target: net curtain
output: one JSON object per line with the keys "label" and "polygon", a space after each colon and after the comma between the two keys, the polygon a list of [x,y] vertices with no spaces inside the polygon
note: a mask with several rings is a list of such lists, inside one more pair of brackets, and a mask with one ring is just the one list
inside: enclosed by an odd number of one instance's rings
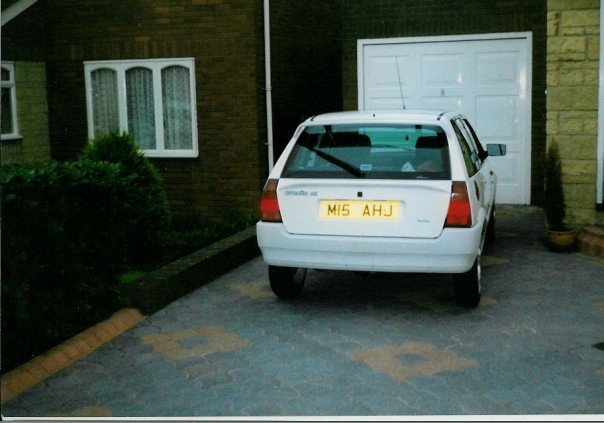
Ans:
{"label": "net curtain", "polygon": [[136,67],[126,71],[126,92],[127,102],[128,130],[135,138],[143,150],[149,150],[156,149],[155,115],[154,104],[153,75],[152,70],[141,67]]}
{"label": "net curtain", "polygon": [[164,143],[166,149],[192,149],[192,129],[190,84],[189,69],[182,66],[169,66],[161,70],[162,84],[163,118],[164,122]]}
{"label": "net curtain", "polygon": [[[190,74],[190,70],[183,66],[173,65],[161,69],[161,81],[163,120],[163,131],[164,150],[190,150],[192,146],[192,118]],[[135,67],[125,71],[126,87],[126,105],[128,121],[128,130],[144,150],[154,150],[158,148],[157,144],[155,104],[155,97],[152,70],[144,67]],[[95,137],[119,128],[119,105],[117,75],[115,70],[103,68],[91,72],[93,123]]]}
{"label": "net curtain", "polygon": [[93,122],[94,134],[96,136],[102,135],[113,130],[119,130],[118,94],[117,89],[117,75],[116,71],[109,69],[97,69],[91,73]]}

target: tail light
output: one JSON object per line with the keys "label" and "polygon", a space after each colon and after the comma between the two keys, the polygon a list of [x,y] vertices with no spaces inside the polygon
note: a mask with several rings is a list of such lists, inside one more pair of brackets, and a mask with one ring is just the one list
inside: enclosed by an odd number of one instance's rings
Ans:
{"label": "tail light", "polygon": [[472,227],[472,220],[471,207],[466,183],[459,181],[453,181],[450,201],[446,220],[445,227]]}
{"label": "tail light", "polygon": [[282,220],[276,191],[278,183],[278,179],[268,179],[263,190],[260,202],[261,220],[267,222],[281,222]]}

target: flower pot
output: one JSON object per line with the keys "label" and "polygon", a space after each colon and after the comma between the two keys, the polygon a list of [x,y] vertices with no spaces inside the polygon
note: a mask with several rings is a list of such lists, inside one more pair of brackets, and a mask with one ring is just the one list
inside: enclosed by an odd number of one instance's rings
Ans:
{"label": "flower pot", "polygon": [[565,230],[549,230],[549,228],[546,232],[547,240],[547,245],[551,251],[560,252],[570,252],[575,250],[576,246],[577,230],[573,229]]}

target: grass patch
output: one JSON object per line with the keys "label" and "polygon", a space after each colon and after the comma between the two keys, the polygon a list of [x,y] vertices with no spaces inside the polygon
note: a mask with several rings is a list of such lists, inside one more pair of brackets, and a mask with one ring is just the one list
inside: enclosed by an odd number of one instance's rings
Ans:
{"label": "grass patch", "polygon": [[141,270],[132,270],[121,274],[117,276],[117,279],[123,284],[129,284],[133,283],[137,281],[149,273],[149,271]]}
{"label": "grass patch", "polygon": [[213,243],[236,233],[254,224],[257,220],[256,216],[252,215],[235,212],[228,215],[223,218],[212,221],[205,221],[194,218],[182,218],[174,220],[171,229],[166,235],[164,239],[165,257],[164,262],[168,263],[182,257],[192,253]]}

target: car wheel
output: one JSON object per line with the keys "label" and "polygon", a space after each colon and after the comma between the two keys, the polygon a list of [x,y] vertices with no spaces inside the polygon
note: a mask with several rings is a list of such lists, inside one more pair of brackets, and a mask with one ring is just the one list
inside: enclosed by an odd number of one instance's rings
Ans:
{"label": "car wheel", "polygon": [[486,243],[492,243],[494,242],[496,238],[495,229],[496,218],[495,205],[493,205],[490,218],[488,224],[487,223],[486,236]]}
{"label": "car wheel", "polygon": [[479,305],[481,294],[481,284],[480,286],[481,275],[480,254],[479,254],[470,270],[464,273],[454,275],[454,293],[456,302],[461,306],[469,308],[473,308]]}
{"label": "car wheel", "polygon": [[288,299],[297,297],[301,292],[303,288],[306,276],[307,269],[275,266],[269,266],[269,279],[271,288],[275,295],[281,298]]}

